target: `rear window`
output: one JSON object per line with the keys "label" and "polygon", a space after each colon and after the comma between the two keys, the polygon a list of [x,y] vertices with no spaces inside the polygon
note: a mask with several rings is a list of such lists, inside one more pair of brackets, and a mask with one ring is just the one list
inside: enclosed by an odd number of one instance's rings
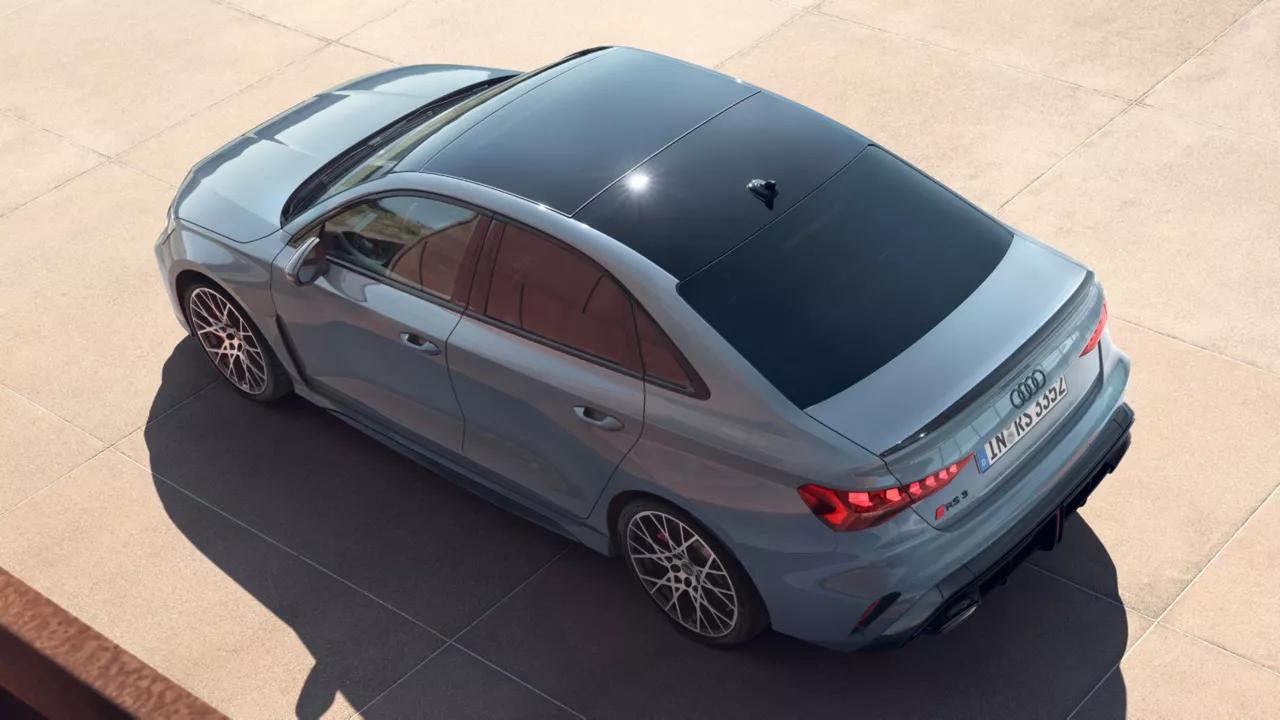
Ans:
{"label": "rear window", "polygon": [[962,303],[998,265],[1012,242],[1011,232],[937,183],[879,148],[870,147],[798,206],[678,286],[685,300],[791,402],[802,408],[813,406],[862,380],[915,343]]}

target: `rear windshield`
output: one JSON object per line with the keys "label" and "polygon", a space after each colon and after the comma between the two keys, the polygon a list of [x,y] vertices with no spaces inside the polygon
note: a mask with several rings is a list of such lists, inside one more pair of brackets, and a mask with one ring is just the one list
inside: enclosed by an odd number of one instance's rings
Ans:
{"label": "rear windshield", "polygon": [[874,145],[865,151],[800,204],[679,286],[681,296],[792,403],[806,409],[861,381],[920,339],[964,301],[993,272],[1012,242],[1011,232],[942,186]]}

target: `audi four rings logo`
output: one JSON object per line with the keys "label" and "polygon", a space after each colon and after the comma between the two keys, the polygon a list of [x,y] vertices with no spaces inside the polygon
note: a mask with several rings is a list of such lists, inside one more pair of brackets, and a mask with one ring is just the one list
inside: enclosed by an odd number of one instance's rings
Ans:
{"label": "audi four rings logo", "polygon": [[1012,404],[1015,408],[1019,408],[1036,396],[1045,385],[1046,377],[1043,371],[1037,369],[1015,386],[1009,396]]}

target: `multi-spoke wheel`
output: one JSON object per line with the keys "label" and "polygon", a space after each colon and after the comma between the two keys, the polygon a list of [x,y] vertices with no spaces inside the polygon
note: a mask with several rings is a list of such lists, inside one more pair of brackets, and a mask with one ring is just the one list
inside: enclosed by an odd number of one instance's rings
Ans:
{"label": "multi-spoke wheel", "polygon": [[185,295],[185,308],[192,331],[212,364],[240,393],[253,399],[265,401],[277,398],[291,389],[288,377],[277,359],[242,309],[222,292],[206,284],[197,283],[187,288]]}
{"label": "multi-spoke wheel", "polygon": [[750,580],[732,555],[708,532],[675,508],[646,499],[631,503],[621,514],[618,525],[618,536],[630,570],[650,597],[682,631],[700,641],[718,647],[735,647],[750,641],[767,623],[767,613]]}

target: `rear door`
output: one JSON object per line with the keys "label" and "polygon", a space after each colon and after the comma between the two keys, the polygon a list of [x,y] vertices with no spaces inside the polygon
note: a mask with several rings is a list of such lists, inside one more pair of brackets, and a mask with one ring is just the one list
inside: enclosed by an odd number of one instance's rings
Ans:
{"label": "rear door", "polygon": [[329,264],[326,273],[313,283],[297,286],[283,277],[285,265],[295,253],[281,253],[272,287],[279,317],[301,365],[301,372],[309,386],[346,408],[413,440],[461,453],[464,419],[451,383],[444,349],[464,310],[480,247],[490,222],[484,213],[435,197],[405,194],[364,199],[331,215],[319,227],[299,235],[300,240],[319,234]]}
{"label": "rear door", "polygon": [[576,518],[588,515],[618,464],[638,439],[642,428],[645,391],[638,341],[630,298],[607,272],[578,252],[542,234],[518,225],[498,223],[486,243],[469,309],[448,341],[449,366],[466,424],[464,455],[528,497]]}

